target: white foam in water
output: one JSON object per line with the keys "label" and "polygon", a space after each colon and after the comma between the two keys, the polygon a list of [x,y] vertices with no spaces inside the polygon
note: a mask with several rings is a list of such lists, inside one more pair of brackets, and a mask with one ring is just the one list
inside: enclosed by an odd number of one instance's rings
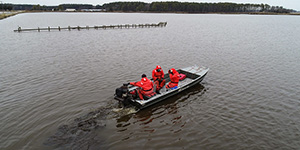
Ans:
{"label": "white foam in water", "polygon": [[138,111],[134,108],[113,108],[113,110],[112,111],[119,114],[126,115],[132,114],[137,112]]}

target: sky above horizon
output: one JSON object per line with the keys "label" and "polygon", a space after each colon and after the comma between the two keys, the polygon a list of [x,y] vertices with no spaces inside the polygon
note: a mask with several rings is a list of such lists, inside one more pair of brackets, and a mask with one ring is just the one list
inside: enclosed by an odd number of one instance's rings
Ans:
{"label": "sky above horizon", "polygon": [[0,2],[6,3],[21,4],[36,4],[45,5],[52,6],[50,5],[69,4],[83,4],[102,5],[105,3],[107,3],[119,1],[137,1],[149,3],[156,1],[171,1],[190,2],[200,2],[198,3],[205,2],[225,2],[242,3],[261,4],[261,3],[266,4],[273,6],[281,6],[288,9],[293,9],[299,11],[300,11],[300,0],[0,0]]}

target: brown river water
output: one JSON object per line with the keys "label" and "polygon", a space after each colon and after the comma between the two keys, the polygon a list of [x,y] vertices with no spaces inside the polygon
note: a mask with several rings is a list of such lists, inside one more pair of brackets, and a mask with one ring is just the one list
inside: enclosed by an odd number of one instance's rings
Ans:
{"label": "brown river water", "polygon": [[[300,20],[299,16],[279,15],[229,15],[205,14],[95,13],[24,13],[0,21],[0,149],[10,150],[69,149],[79,150],[86,149],[94,150],[103,149],[115,150],[120,149],[223,149],[300,149],[300,141]],[[132,109],[120,109],[113,97],[116,88],[127,82],[139,80],[142,73],[149,75],[156,65],[161,65],[165,71],[171,68],[181,68],[193,65],[209,67],[210,71],[201,83],[159,104],[137,112]],[[12,32],[19,26],[23,28],[82,26],[125,24],[157,23],[163,21],[169,22],[165,28],[117,29],[98,30],[25,32]]]}

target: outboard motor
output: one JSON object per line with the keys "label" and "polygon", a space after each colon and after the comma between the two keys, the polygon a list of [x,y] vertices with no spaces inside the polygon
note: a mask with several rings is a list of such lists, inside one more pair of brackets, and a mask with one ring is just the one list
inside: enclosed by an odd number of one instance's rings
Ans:
{"label": "outboard motor", "polygon": [[122,102],[124,106],[128,105],[129,104],[129,100],[131,97],[129,93],[128,86],[128,84],[123,84],[123,86],[120,86],[122,87],[116,89],[115,95],[115,99],[119,101],[120,102]]}

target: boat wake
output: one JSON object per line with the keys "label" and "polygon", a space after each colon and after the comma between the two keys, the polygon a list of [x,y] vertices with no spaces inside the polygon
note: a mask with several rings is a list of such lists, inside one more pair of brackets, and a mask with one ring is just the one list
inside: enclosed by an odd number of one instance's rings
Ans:
{"label": "boat wake", "polygon": [[88,149],[93,142],[95,135],[96,137],[96,132],[94,132],[98,129],[104,128],[106,126],[105,122],[106,118],[109,113],[109,109],[107,108],[100,108],[98,109],[93,111],[84,116],[75,119],[71,124],[67,125],[63,125],[59,127],[55,134],[48,139],[44,144],[50,146],[55,149],[71,149],[75,150]]}
{"label": "boat wake", "polygon": [[69,149],[76,150],[89,149],[93,149],[94,143],[100,144],[105,141],[99,141],[99,136],[98,131],[106,127],[106,120],[112,118],[123,118],[132,114],[137,113],[135,112],[139,111],[132,107],[130,108],[112,108],[112,106],[106,106],[94,110],[83,116],[75,119],[71,124],[65,125],[60,126],[54,135],[49,138],[44,144],[54,149]]}
{"label": "boat wake", "polygon": [[128,107],[130,108],[115,108],[112,110],[113,112],[118,114],[119,116],[123,116],[133,114],[139,111],[137,110],[133,107]]}

